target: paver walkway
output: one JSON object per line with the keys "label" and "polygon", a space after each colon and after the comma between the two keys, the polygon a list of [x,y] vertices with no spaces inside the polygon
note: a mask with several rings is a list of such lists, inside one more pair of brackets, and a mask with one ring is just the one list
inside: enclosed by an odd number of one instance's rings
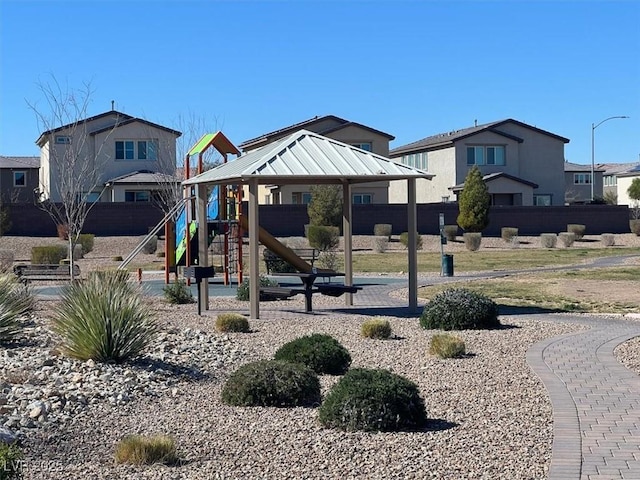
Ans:
{"label": "paver walkway", "polygon": [[640,336],[640,322],[594,317],[545,316],[545,320],[555,317],[559,321],[571,321],[587,325],[591,328],[583,332],[548,339],[533,346],[528,352],[527,361],[542,380],[549,393],[553,408],[554,434],[549,480],[640,479],[640,376],[621,365],[613,355],[614,348],[621,343],[636,336]]}

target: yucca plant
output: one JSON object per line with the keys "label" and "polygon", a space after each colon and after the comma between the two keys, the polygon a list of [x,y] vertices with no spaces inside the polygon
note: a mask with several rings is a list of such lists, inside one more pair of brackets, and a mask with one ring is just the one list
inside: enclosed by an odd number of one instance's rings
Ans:
{"label": "yucca plant", "polygon": [[23,319],[24,315],[31,311],[35,304],[35,299],[31,291],[25,286],[20,283],[15,275],[8,273],[0,273],[0,342],[10,341],[18,334],[22,327]]}
{"label": "yucca plant", "polygon": [[137,355],[149,344],[158,329],[149,306],[144,303],[140,290],[133,284],[128,282],[128,271],[103,271],[92,273],[86,281],[65,286],[61,292],[62,301],[54,313],[54,331],[62,337],[61,349],[66,355],[83,360],[91,359],[104,362],[112,361],[120,362]]}
{"label": "yucca plant", "polygon": [[116,463],[127,463],[139,465],[147,465],[156,463],[173,464],[177,462],[178,458],[174,439],[166,435],[159,435],[147,437],[136,435],[130,435],[121,440],[116,447],[115,456]]}

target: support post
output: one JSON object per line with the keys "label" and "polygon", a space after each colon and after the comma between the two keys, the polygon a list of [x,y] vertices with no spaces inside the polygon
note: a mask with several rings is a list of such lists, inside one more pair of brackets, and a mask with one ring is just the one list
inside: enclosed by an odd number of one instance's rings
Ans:
{"label": "support post", "polygon": [[408,267],[409,283],[408,287],[409,299],[409,310],[414,314],[417,310],[417,221],[416,190],[416,178],[407,178],[408,202],[408,249]]}
{"label": "support post", "polygon": [[[209,266],[208,251],[207,198],[206,194],[207,188],[205,184],[196,184],[196,218],[198,222],[198,265],[201,267]],[[199,313],[204,306],[204,310],[209,310],[208,285],[208,278],[203,278],[197,286],[199,294],[198,299]]]}
{"label": "support post", "polygon": [[259,319],[259,294],[260,290],[259,267],[259,239],[258,196],[258,178],[252,178],[249,183],[249,217],[248,221],[249,227],[249,259],[250,267],[249,271],[250,285],[250,319]]}
{"label": "support post", "polygon": [[[343,227],[344,249],[345,275],[344,284],[349,286],[353,285],[352,244],[352,207],[351,184],[345,181],[342,183],[343,189]],[[345,306],[353,306],[353,294],[349,292],[345,294]]]}

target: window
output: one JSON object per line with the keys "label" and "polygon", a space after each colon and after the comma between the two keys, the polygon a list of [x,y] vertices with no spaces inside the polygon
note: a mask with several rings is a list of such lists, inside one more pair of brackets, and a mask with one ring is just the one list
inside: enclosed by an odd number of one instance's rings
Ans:
{"label": "window", "polygon": [[24,171],[14,171],[13,174],[13,186],[16,187],[25,187],[26,185],[26,172]]}
{"label": "window", "polygon": [[505,146],[469,146],[467,149],[467,165],[505,165],[506,161],[505,154]]}
{"label": "window", "polygon": [[362,194],[353,194],[352,196],[352,200],[353,204],[371,204],[372,202],[372,194],[364,193]]}
{"label": "window", "polygon": [[617,177],[614,175],[608,175],[603,177],[604,185],[605,186],[616,186],[617,184]]}
{"label": "window", "polygon": [[151,196],[149,191],[125,191],[125,202],[149,202]]}
{"label": "window", "polygon": [[591,174],[589,173],[574,173],[574,184],[579,185],[590,185],[591,183]]}
{"label": "window", "polygon": [[365,142],[361,143],[352,143],[351,145],[357,148],[370,152],[372,151],[372,144],[369,142]]}
{"label": "window", "polygon": [[78,201],[83,201],[87,203],[93,203],[99,201],[99,200],[101,196],[101,192],[86,192],[81,194],[77,194],[77,197],[76,197]]}
{"label": "window", "polygon": [[293,192],[292,195],[292,203],[295,204],[309,204],[311,200],[311,194],[308,192]]}
{"label": "window", "polygon": [[153,140],[136,141],[130,140],[121,140],[115,142],[115,148],[116,160],[132,160],[136,159],[141,160],[148,160],[153,161],[157,160],[157,142]]}
{"label": "window", "polygon": [[57,135],[55,137],[55,143],[58,144],[69,144],[71,143],[70,138],[69,136]]}
{"label": "window", "polygon": [[536,206],[551,206],[552,202],[552,196],[550,195],[534,195],[533,198],[533,204]]}
{"label": "window", "polygon": [[428,152],[421,152],[419,153],[415,153],[404,155],[401,159],[401,163],[414,167],[419,168],[426,170],[428,167]]}

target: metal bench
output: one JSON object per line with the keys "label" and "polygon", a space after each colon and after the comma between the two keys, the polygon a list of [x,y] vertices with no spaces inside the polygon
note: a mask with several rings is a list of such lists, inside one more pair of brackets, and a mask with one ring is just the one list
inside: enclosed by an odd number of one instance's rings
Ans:
{"label": "metal bench", "polygon": [[[24,283],[31,281],[68,281],[72,279],[70,272],[71,268],[70,265],[48,264],[22,264],[14,266],[13,270],[16,276]],[[73,279],[80,277],[80,269],[78,265],[74,263],[73,270]]]}
{"label": "metal bench", "polygon": [[[267,274],[271,274],[273,272],[285,272],[281,264],[285,263],[290,266],[289,272],[296,272],[296,269],[288,264],[288,262],[270,250],[265,249],[263,255],[267,272]],[[291,249],[298,257],[307,262],[313,267],[315,261],[318,259],[319,251],[313,248],[299,248],[297,249]]]}

